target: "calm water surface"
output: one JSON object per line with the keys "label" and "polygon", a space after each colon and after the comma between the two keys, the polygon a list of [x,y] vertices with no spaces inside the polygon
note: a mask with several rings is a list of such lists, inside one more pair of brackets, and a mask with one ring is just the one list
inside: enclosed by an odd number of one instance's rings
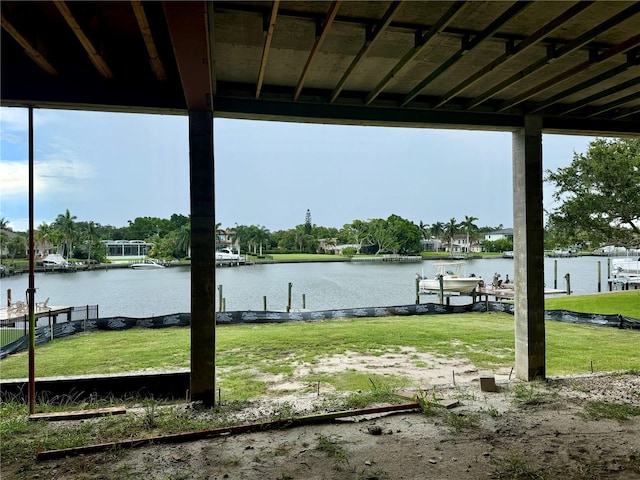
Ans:
{"label": "calm water surface", "polygon": [[[227,310],[263,310],[263,296],[267,296],[267,307],[271,310],[282,310],[286,309],[288,282],[292,283],[292,308],[302,308],[302,294],[306,296],[306,308],[314,310],[412,304],[415,300],[415,275],[419,273],[430,276],[436,274],[432,260],[419,263],[405,264],[351,263],[314,263],[259,265],[217,269],[216,283],[221,286]],[[63,274],[36,274],[36,302],[49,298],[49,305],[99,305],[101,317],[118,316],[142,317],[190,311],[190,267],[174,267],[160,270],[113,269]],[[597,264],[601,261],[603,282],[602,289],[606,289],[607,259],[603,257],[580,257],[576,258],[545,259],[545,285],[553,288],[554,260],[558,263],[558,288],[565,288],[565,274],[571,274],[571,289],[576,294],[597,293]],[[514,276],[513,259],[475,259],[466,264],[466,274],[473,273],[491,283],[494,273],[500,273],[503,280]],[[6,290],[11,288],[13,301],[24,299],[29,277],[24,274],[2,279],[1,306],[6,306]],[[436,301],[436,297],[421,296],[423,302]]]}

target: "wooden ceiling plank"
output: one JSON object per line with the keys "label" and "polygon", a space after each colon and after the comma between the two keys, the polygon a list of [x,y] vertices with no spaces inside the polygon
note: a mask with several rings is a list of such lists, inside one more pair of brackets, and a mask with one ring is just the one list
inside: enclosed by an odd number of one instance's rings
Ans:
{"label": "wooden ceiling plank", "polygon": [[387,74],[367,96],[364,101],[365,105],[369,105],[384,89],[397,74],[417,55],[424,49],[430,40],[443,31],[453,20],[467,2],[465,1],[455,1],[443,16],[439,18],[437,22],[429,28],[429,29],[416,43]]}
{"label": "wooden ceiling plank", "polygon": [[607,30],[625,21],[640,12],[640,2],[636,2],[629,7],[610,18],[561,47],[556,51],[547,55],[488,90],[467,104],[467,109],[470,110],[480,105],[500,92],[513,85],[524,78],[546,66],[552,61],[568,54],[582,47]]}
{"label": "wooden ceiling plank", "polygon": [[279,4],[279,0],[274,0],[269,19],[269,24],[265,40],[261,61],[257,82],[255,98],[259,99],[263,82],[266,69],[269,52],[275,26]]}
{"label": "wooden ceiling plank", "polygon": [[64,0],[55,0],[53,2],[89,56],[89,58],[98,72],[106,79],[113,79],[113,74],[105,61],[93,45],[91,41],[84,32],[72,13]]}
{"label": "wooden ceiling plank", "polygon": [[160,58],[151,31],[141,0],[132,0],[131,5],[148,53],[151,67],[158,81],[162,82],[166,80],[166,72],[163,63]]}
{"label": "wooden ceiling plank", "polygon": [[379,40],[384,32],[391,23],[393,19],[399,11],[403,1],[394,1],[387,10],[381,20],[376,25],[372,35],[370,37],[368,34],[364,45],[356,55],[351,63],[334,89],[329,99],[329,103],[333,103],[338,97],[351,74],[366,56],[377,40]]}
{"label": "wooden ceiling plank", "polygon": [[461,58],[496,33],[498,29],[531,4],[530,2],[518,1],[497,18],[479,34],[469,41],[467,45],[463,41],[463,46],[447,60],[410,91],[403,99],[400,103],[401,107],[405,106],[417,96],[429,84],[457,62]]}
{"label": "wooden ceiling plank", "polygon": [[594,65],[604,61],[617,55],[622,54],[640,45],[640,33],[598,55],[592,60],[588,60],[546,81],[539,84],[525,92],[503,103],[499,106],[497,111],[504,111],[544,91],[572,78],[577,74],[587,70]]}
{"label": "wooden ceiling plank", "polygon": [[529,36],[524,39],[509,49],[502,55],[468,78],[450,90],[437,101],[433,108],[439,108],[474,84],[486,75],[505,62],[514,58],[528,48],[537,44],[550,34],[559,28],[572,18],[596,2],[583,1],[576,4]]}
{"label": "wooden ceiling plank", "polygon": [[336,16],[342,0],[337,0],[332,3],[324,22],[321,34],[317,39],[312,49],[304,67],[292,100],[297,101],[303,88],[305,79],[310,69],[310,67],[326,38]]}
{"label": "wooden ceiling plank", "polygon": [[6,17],[4,14],[0,14],[0,22],[2,26],[7,32],[23,49],[26,54],[44,71],[52,75],[59,75],[56,70],[40,51],[32,45],[30,41],[19,32]]}

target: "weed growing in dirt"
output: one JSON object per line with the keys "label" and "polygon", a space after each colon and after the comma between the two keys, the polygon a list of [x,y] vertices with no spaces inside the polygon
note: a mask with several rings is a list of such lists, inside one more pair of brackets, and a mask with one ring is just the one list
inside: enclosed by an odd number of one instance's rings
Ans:
{"label": "weed growing in dirt", "polygon": [[439,411],[441,407],[442,397],[437,396],[435,387],[430,394],[428,391],[420,389],[417,394],[416,397],[417,402],[420,404],[421,409],[425,416],[434,416]]}
{"label": "weed growing in dirt", "polygon": [[450,429],[457,433],[465,430],[469,430],[477,428],[480,426],[480,421],[477,415],[469,412],[461,413],[449,412],[444,416],[443,421]]}
{"label": "weed growing in dirt", "polygon": [[543,480],[546,478],[544,474],[531,467],[520,455],[511,455],[505,458],[493,458],[491,462],[495,464],[495,469],[492,473],[491,478],[503,480]]}
{"label": "weed growing in dirt", "polygon": [[557,398],[557,393],[545,391],[541,389],[542,386],[535,383],[535,381],[527,384],[518,384],[512,389],[514,400],[519,406],[540,406],[540,405],[553,403]]}
{"label": "weed growing in dirt", "polygon": [[340,440],[333,436],[328,436],[320,435],[318,438],[318,443],[317,450],[324,452],[337,463],[344,463],[348,464],[348,454],[342,444]]}
{"label": "weed growing in dirt", "polygon": [[593,420],[608,419],[614,419],[620,421],[628,420],[630,417],[640,415],[640,407],[638,407],[624,403],[619,403],[603,401],[591,401],[586,404],[583,414],[583,417]]}

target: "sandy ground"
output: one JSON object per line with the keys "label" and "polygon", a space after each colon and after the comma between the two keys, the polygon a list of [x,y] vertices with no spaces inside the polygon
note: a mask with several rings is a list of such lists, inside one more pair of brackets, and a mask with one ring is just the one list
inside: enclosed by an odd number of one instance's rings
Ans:
{"label": "sandy ground", "polygon": [[[155,445],[40,462],[33,465],[12,465],[2,471],[2,478],[85,479],[453,479],[640,479],[640,415],[626,420],[596,419],[585,414],[591,402],[609,402],[640,408],[640,375],[596,375],[550,379],[546,382],[523,383],[508,378],[510,372],[497,372],[498,392],[482,392],[479,387],[478,372],[472,365],[435,358],[421,358],[430,368],[408,368],[403,354],[369,358],[347,354],[322,361],[323,368],[333,371],[344,369],[363,369],[412,376],[418,385],[425,385],[423,395],[427,402],[427,412],[407,411],[393,414],[341,419],[322,424],[234,435],[177,444]],[[291,379],[270,378],[271,394],[277,396],[255,402],[250,409],[241,413],[248,421],[286,404],[296,415],[311,411],[329,393],[323,385],[320,396],[315,392],[299,393],[305,387],[294,379],[309,366],[301,365]],[[184,405],[195,415],[208,415],[190,405]],[[409,403],[416,390],[405,391]]]}

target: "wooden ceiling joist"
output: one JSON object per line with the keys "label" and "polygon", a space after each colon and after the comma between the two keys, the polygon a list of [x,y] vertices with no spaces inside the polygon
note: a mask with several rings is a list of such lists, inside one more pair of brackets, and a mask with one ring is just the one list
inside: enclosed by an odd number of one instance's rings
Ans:
{"label": "wooden ceiling joist", "polygon": [[400,9],[403,1],[394,1],[387,10],[381,20],[376,25],[370,35],[366,35],[366,39],[364,45],[356,55],[351,63],[334,89],[329,99],[329,103],[333,103],[340,94],[352,73],[368,53],[390,24]]}
{"label": "wooden ceiling joist", "polygon": [[57,71],[38,49],[33,46],[30,41],[25,38],[12,24],[5,16],[4,14],[0,14],[0,22],[2,26],[17,43],[23,48],[26,55],[30,58],[44,71],[52,75],[58,75]]}
{"label": "wooden ceiling joist", "polygon": [[423,35],[418,35],[414,47],[410,49],[394,67],[387,74],[367,96],[364,101],[365,105],[369,105],[386,87],[395,76],[416,56],[425,48],[429,41],[444,30],[454,19],[466,3],[465,1],[456,1],[450,7],[444,15],[440,17],[436,23],[430,27],[428,31]]}
{"label": "wooden ceiling joist", "polygon": [[209,43],[209,16],[206,2],[165,2],[163,6],[177,64],[186,103],[189,110],[211,110],[213,106]]}
{"label": "wooden ceiling joist", "polygon": [[479,34],[468,42],[463,41],[461,48],[409,92],[400,103],[401,107],[405,106],[423,91],[425,87],[442,74],[464,56],[494,34],[505,24],[529,5],[529,2],[517,1],[497,18]]}
{"label": "wooden ceiling joist", "polygon": [[618,99],[611,102],[588,113],[585,117],[587,118],[591,118],[602,114],[608,112],[621,106],[640,99],[640,92],[636,92],[629,95]]}
{"label": "wooden ceiling joist", "polygon": [[637,2],[590,30],[554,51],[550,51],[547,55],[488,90],[467,104],[467,110],[475,108],[494,96],[531,74],[541,69],[549,64],[549,62],[567,55],[594,40],[597,36],[611,28],[625,21],[640,12],[640,2]]}
{"label": "wooden ceiling joist", "polygon": [[310,69],[312,63],[320,49],[334,21],[341,3],[341,0],[333,1],[322,26],[322,30],[319,36],[316,40],[304,67],[296,88],[293,98],[294,101],[297,101],[303,88],[306,77]]}
{"label": "wooden ceiling joist", "polygon": [[109,67],[92,43],[79,24],[64,0],[53,0],[55,5],[87,53],[96,70],[106,79],[112,79],[113,75]]}
{"label": "wooden ceiling joist", "polygon": [[593,2],[582,1],[576,4],[526,38],[509,48],[507,48],[505,53],[459,84],[450,90],[435,103],[434,108],[439,108],[483,78],[484,76],[493,71],[503,63],[514,58],[528,48],[537,44],[568,21],[593,4]]}
{"label": "wooden ceiling joist", "polygon": [[275,0],[273,3],[271,12],[269,18],[269,24],[266,35],[257,82],[255,98],[259,99],[266,69],[271,43],[276,22],[277,14],[279,6],[279,0]]}
{"label": "wooden ceiling joist", "polygon": [[145,12],[141,1],[137,0],[132,0],[131,5],[148,53],[151,67],[158,81],[162,82],[166,80],[166,72],[163,64],[159,56]]}
{"label": "wooden ceiling joist", "polygon": [[[508,101],[504,102],[498,107],[498,111],[504,111],[544,91],[570,79],[576,75],[587,70],[594,65],[604,61],[617,55],[623,54],[639,45],[640,43],[640,33],[622,43],[611,48],[606,51],[594,56],[594,58],[586,61],[544,82],[540,83],[533,88],[516,96]],[[610,78],[619,73],[613,73],[609,76],[603,76],[601,81]]]}

